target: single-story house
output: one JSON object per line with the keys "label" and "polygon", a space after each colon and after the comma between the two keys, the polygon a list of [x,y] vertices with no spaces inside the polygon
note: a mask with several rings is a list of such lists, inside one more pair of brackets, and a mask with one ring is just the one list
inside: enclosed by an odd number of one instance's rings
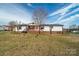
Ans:
{"label": "single-story house", "polygon": [[37,31],[44,32],[48,32],[53,33],[56,32],[54,33],[58,32],[57,33],[61,32],[62,34],[63,30],[63,25],[59,24],[44,24],[40,25],[30,24],[22,24],[20,25],[16,25],[13,31],[20,32],[39,32]]}

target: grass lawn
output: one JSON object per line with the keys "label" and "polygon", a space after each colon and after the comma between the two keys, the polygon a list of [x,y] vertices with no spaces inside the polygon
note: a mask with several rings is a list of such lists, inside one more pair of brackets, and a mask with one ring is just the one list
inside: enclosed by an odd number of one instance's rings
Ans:
{"label": "grass lawn", "polygon": [[79,55],[79,35],[77,34],[66,34],[60,35],[62,34],[58,35],[54,34],[50,35],[46,35],[40,34],[39,35],[31,33],[20,33],[6,32],[2,32],[1,30],[0,35],[0,55],[3,56],[9,56],[7,55],[14,56],[19,56],[17,55],[21,56],[19,55],[24,56],[24,55],[27,56],[31,56],[29,55],[33,56],[37,56],[35,55],[42,56],[53,56],[51,55],[55,56],[54,55],[60,56],[58,55],[68,55],[66,56],[75,55]]}

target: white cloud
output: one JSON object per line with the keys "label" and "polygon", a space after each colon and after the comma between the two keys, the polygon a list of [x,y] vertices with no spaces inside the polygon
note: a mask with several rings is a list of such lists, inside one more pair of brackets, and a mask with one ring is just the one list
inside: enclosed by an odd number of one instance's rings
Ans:
{"label": "white cloud", "polygon": [[63,18],[76,12],[79,11],[79,8],[77,8],[74,10],[68,13],[67,13],[70,9],[74,7],[79,6],[79,4],[70,4],[69,6],[62,8],[55,12],[49,15],[49,16],[53,16],[52,17],[57,14],[60,14],[60,17],[55,21],[52,23],[60,23],[58,22],[63,21]]}
{"label": "white cloud", "polygon": [[56,15],[57,14],[63,15],[67,13],[65,12],[68,12],[70,8],[74,7],[78,4],[70,4],[69,6],[63,7],[60,9],[48,15],[49,17],[52,16]]}
{"label": "white cloud", "polygon": [[27,4],[29,7],[33,7],[31,3],[27,3]]}
{"label": "white cloud", "polygon": [[79,8],[75,9],[75,10],[64,15],[63,15],[57,19],[54,23],[58,23],[60,21],[64,19],[61,19],[67,16],[76,12],[79,11]]}
{"label": "white cloud", "polygon": [[75,14],[77,15],[74,15],[68,18],[64,19],[60,21],[59,22],[59,23],[64,24],[69,24],[76,20],[79,20],[75,18],[79,18],[79,14]]}
{"label": "white cloud", "polygon": [[[4,7],[0,8],[0,20],[4,20],[3,21],[8,23],[8,22],[13,20],[16,21],[17,19],[18,23],[20,21],[23,23],[27,23],[31,22],[31,14],[27,11],[29,10],[25,10],[13,5],[13,6],[10,7],[12,8],[8,8],[6,9],[5,7],[3,8]],[[9,6],[8,5],[8,7],[9,7]]]}

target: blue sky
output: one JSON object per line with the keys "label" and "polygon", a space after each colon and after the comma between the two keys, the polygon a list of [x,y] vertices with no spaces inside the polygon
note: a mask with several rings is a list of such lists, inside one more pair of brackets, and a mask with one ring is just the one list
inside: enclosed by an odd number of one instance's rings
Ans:
{"label": "blue sky", "polygon": [[48,13],[45,23],[50,24],[63,24],[65,28],[66,27],[67,27],[73,24],[75,24],[79,25],[79,4],[72,3],[74,4],[70,3],[22,3],[14,4],[10,4],[6,3],[8,4],[0,4],[0,25],[8,24],[9,21],[13,21],[13,20],[18,22],[27,23],[25,24],[33,22],[32,21],[32,16],[33,12],[35,9],[36,8],[42,7],[42,8],[46,9],[46,10]]}

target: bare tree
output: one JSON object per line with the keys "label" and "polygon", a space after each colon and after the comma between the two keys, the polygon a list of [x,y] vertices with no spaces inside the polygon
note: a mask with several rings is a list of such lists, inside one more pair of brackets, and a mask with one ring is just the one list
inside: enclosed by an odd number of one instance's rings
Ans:
{"label": "bare tree", "polygon": [[33,20],[34,24],[38,25],[39,27],[39,34],[40,32],[40,25],[43,24],[44,24],[47,14],[46,10],[43,8],[36,8],[33,13]]}
{"label": "bare tree", "polygon": [[11,32],[12,30],[13,32],[13,28],[15,27],[15,25],[19,24],[15,21],[11,21],[8,23],[10,27]]}

